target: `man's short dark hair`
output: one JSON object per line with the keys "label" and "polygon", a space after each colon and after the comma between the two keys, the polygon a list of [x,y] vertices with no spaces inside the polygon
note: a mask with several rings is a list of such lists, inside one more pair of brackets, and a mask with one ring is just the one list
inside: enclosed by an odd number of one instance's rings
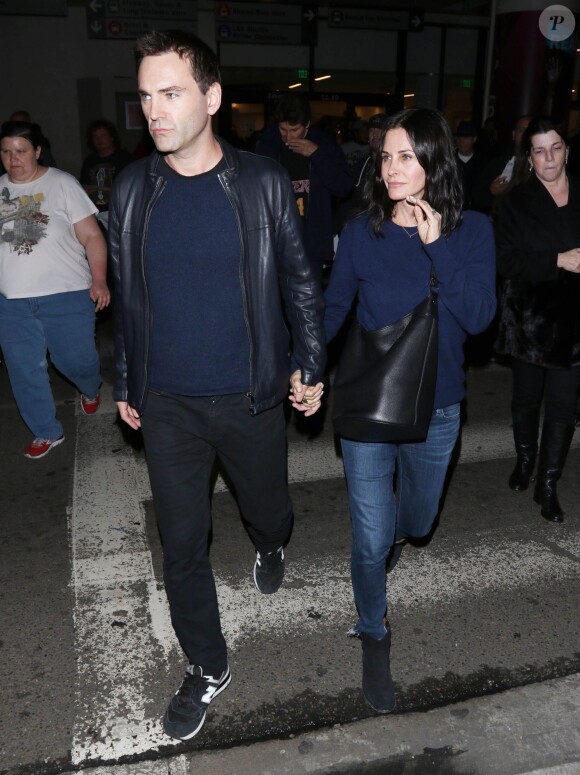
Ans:
{"label": "man's short dark hair", "polygon": [[135,54],[137,68],[145,57],[171,53],[176,53],[180,58],[188,61],[192,69],[193,76],[201,92],[205,94],[213,83],[221,83],[221,76],[216,55],[204,42],[194,35],[180,30],[155,30],[144,35],[136,41]]}
{"label": "man's short dark hair", "polygon": [[288,93],[280,96],[277,101],[274,111],[274,115],[277,123],[286,122],[291,125],[295,125],[299,124],[305,126],[310,122],[310,106],[307,98],[301,94]]}

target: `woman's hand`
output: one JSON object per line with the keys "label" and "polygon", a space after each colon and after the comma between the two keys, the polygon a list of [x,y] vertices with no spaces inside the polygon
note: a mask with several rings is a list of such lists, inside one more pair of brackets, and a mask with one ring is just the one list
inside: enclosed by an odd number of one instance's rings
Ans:
{"label": "woman's hand", "polygon": [[313,386],[307,386],[302,383],[301,378],[301,371],[297,370],[292,375],[290,379],[290,392],[289,399],[292,403],[294,408],[302,412],[307,416],[313,415],[321,406],[321,400],[323,393],[323,383],[320,382]]}
{"label": "woman's hand", "polygon": [[419,237],[424,244],[429,244],[437,240],[441,235],[441,215],[431,207],[427,201],[419,199],[410,195],[406,200],[413,208],[413,213],[416,219]]}
{"label": "woman's hand", "polygon": [[110,304],[110,292],[106,283],[102,281],[93,281],[93,282],[89,290],[90,299],[95,303],[95,311],[98,312]]}
{"label": "woman's hand", "polygon": [[576,248],[559,254],[557,260],[557,266],[567,271],[575,273],[580,273],[580,248]]}

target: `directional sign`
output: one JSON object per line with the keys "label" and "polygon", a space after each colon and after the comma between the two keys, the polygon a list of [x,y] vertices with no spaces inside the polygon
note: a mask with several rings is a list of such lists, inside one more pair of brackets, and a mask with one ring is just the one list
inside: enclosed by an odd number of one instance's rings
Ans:
{"label": "directional sign", "polygon": [[424,22],[424,9],[413,8],[409,13],[409,29],[415,32],[419,32],[423,30]]}
{"label": "directional sign", "polygon": [[67,0],[0,0],[0,14],[13,15],[36,16],[68,16]]}
{"label": "directional sign", "polygon": [[[336,28],[380,29],[387,30],[407,30],[422,27],[423,21],[422,12],[392,9],[381,10],[377,9],[355,9],[339,7],[330,7],[328,14],[328,26]],[[416,17],[413,24],[417,26],[411,26],[411,16]]]}
{"label": "directional sign", "polygon": [[300,26],[283,24],[227,23],[220,21],[216,21],[216,41],[223,43],[279,44],[300,45],[302,41],[302,31]]}
{"label": "directional sign", "polygon": [[233,1],[229,2],[221,0],[216,0],[214,7],[216,20],[231,22],[245,22],[275,24],[282,24],[301,25],[301,7],[294,5],[251,3]]}
{"label": "directional sign", "polygon": [[302,6],[302,43],[308,45],[314,46],[317,42],[318,34],[318,21],[316,8],[312,6]]}
{"label": "directional sign", "polygon": [[317,22],[316,8],[309,5],[269,4],[220,0],[216,0],[214,5],[216,42],[231,43],[311,45],[316,44]]}
{"label": "directional sign", "polygon": [[197,0],[86,0],[87,20],[87,32],[89,38],[125,39],[134,39],[154,29],[178,28],[195,33],[197,29]]}

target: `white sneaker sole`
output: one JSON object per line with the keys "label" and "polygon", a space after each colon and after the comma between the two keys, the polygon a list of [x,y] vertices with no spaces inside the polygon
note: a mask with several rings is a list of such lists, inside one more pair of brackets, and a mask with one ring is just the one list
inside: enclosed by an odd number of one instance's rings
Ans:
{"label": "white sneaker sole", "polygon": [[47,455],[57,446],[63,443],[65,439],[64,435],[59,439],[53,441],[46,451],[39,455],[31,455],[27,453],[23,453],[25,457],[32,460],[37,460],[41,459]]}
{"label": "white sneaker sole", "polygon": [[[184,740],[182,741],[189,740],[199,733],[205,722],[206,717],[207,713],[207,709],[198,725],[192,732],[185,736],[177,736],[171,735],[164,729],[165,733],[169,736],[175,739]],[[214,692],[210,701],[207,706],[222,692],[228,687],[230,683],[232,677],[230,672],[228,678],[221,687]]]}

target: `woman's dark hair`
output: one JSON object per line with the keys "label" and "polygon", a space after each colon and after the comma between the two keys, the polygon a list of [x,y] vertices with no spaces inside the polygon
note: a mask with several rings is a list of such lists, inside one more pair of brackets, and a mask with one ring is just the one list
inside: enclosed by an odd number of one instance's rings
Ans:
{"label": "woman's dark hair", "polygon": [[19,121],[8,121],[3,123],[0,132],[0,139],[11,137],[21,137],[28,140],[35,149],[42,146],[42,134],[39,125],[27,122]]}
{"label": "woman's dark hair", "polygon": [[532,138],[537,135],[541,134],[545,134],[553,130],[558,134],[567,147],[569,144],[566,130],[563,124],[547,116],[536,116],[531,119],[529,124],[522,137],[520,149],[516,162],[515,167],[518,171],[517,176],[514,172],[514,182],[517,184],[530,179],[533,173],[530,164],[530,157],[532,149]]}
{"label": "woman's dark hair", "polygon": [[447,121],[438,110],[424,108],[415,108],[401,111],[387,118],[383,127],[376,156],[374,174],[367,183],[365,194],[366,210],[369,214],[369,224],[377,236],[381,235],[382,224],[391,219],[396,202],[390,199],[382,175],[382,150],[386,134],[390,130],[401,128],[405,130],[418,161],[425,172],[426,179],[425,190],[423,197],[442,217],[442,232],[446,237],[460,224],[463,195],[461,176],[457,165],[453,137]]}
{"label": "woman's dark hair", "polygon": [[206,94],[211,85],[216,82],[221,84],[221,76],[217,58],[213,51],[201,40],[194,35],[178,30],[157,30],[144,35],[137,40],[135,51],[135,58],[138,67],[146,56],[155,56],[168,53],[176,53],[180,58],[188,61],[192,69],[193,76],[202,94]]}
{"label": "woman's dark hair", "polygon": [[93,143],[93,133],[99,129],[105,129],[111,137],[113,144],[116,149],[120,147],[120,140],[118,131],[114,123],[106,119],[97,119],[92,121],[87,128],[87,145],[92,151],[96,150]]}
{"label": "woman's dark hair", "polygon": [[553,130],[561,137],[566,146],[569,144],[566,131],[564,126],[550,117],[542,116],[531,118],[529,125],[522,136],[521,149],[526,156],[530,156],[532,145],[532,137],[539,134],[545,134]]}

